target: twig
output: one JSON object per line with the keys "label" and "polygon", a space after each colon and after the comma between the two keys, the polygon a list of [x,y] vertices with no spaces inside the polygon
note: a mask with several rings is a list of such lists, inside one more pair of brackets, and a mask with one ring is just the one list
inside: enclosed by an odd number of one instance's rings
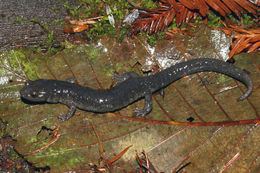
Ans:
{"label": "twig", "polygon": [[50,142],[43,146],[38,149],[35,150],[30,152],[25,153],[22,155],[30,155],[41,151],[42,150],[47,148],[58,140],[60,136],[60,134],[58,134],[58,132],[60,127],[59,125],[55,131],[54,130],[53,137],[54,137]]}

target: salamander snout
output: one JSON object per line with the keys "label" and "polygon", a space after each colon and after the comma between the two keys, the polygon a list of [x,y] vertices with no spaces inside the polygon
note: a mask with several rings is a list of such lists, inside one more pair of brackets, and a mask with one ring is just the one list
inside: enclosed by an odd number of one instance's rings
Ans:
{"label": "salamander snout", "polygon": [[37,81],[29,81],[25,82],[25,85],[20,91],[21,98],[27,100],[27,101],[36,102],[45,102],[47,99],[47,92],[45,91],[45,87],[40,84],[39,80],[35,80]]}

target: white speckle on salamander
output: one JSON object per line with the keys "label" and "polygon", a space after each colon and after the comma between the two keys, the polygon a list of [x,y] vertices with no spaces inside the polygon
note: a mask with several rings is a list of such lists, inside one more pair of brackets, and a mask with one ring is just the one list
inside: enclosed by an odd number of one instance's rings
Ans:
{"label": "white speckle on salamander", "polygon": [[107,99],[99,99],[98,102],[100,103],[107,102],[109,100]]}
{"label": "white speckle on salamander", "polygon": [[47,93],[43,91],[41,93],[40,91],[38,97],[42,97]]}
{"label": "white speckle on salamander", "polygon": [[63,90],[63,93],[67,94],[68,92],[68,90]]}

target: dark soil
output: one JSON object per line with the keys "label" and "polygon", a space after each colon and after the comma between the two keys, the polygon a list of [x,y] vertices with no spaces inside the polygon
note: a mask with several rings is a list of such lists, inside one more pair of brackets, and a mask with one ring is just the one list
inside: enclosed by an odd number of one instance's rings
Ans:
{"label": "dark soil", "polygon": [[[67,11],[62,2],[55,0],[1,0],[0,7],[0,50],[11,48],[20,47],[35,47],[43,45],[44,43],[48,41],[49,37],[48,33],[37,23],[30,21],[32,20],[36,20],[40,23],[44,24],[48,30],[54,32],[55,43],[51,44],[56,44],[60,41],[65,39],[66,36],[63,32],[63,27],[57,25],[58,21],[63,22],[66,15],[68,15]],[[70,1],[71,5],[75,4],[75,1],[73,2]]]}

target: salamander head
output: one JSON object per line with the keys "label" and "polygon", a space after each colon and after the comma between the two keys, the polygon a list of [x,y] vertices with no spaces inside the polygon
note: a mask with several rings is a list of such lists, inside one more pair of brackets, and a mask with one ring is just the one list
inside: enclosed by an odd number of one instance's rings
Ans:
{"label": "salamander head", "polygon": [[33,102],[46,102],[48,98],[48,83],[47,85],[46,80],[40,79],[39,80],[33,81],[27,81],[25,82],[25,86],[20,90],[20,94],[23,99]]}

